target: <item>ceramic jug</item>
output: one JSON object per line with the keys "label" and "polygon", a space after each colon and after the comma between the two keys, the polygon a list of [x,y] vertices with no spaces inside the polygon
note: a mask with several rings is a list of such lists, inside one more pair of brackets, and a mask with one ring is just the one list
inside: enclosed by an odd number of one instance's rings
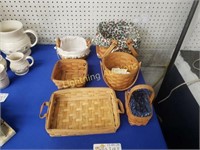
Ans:
{"label": "ceramic jug", "polygon": [[9,79],[5,68],[4,65],[0,64],[0,89],[6,88],[10,83],[10,80]]}
{"label": "ceramic jug", "polygon": [[[10,61],[10,67],[13,72],[17,75],[25,75],[27,72],[28,74],[29,68],[30,67],[34,64],[34,60],[33,57],[29,56],[25,56],[23,53],[19,52],[14,52],[16,53],[13,53],[7,56],[6,59]],[[26,59],[30,59],[31,61],[30,65],[29,63],[30,62]]]}
{"label": "ceramic jug", "polygon": [[[0,22],[0,50],[7,55],[12,53],[15,52],[21,52],[25,54],[25,53],[30,53],[30,47],[31,47],[35,46],[38,41],[38,37],[35,31],[34,31],[30,29],[24,31],[23,29],[23,25],[20,21],[12,20],[6,20],[8,21],[4,21]],[[33,34],[35,38],[35,41],[32,43],[27,33]],[[28,51],[29,49],[29,52]]]}
{"label": "ceramic jug", "polygon": [[7,69],[7,63],[5,59],[0,55],[0,64],[2,64],[5,68],[6,71]]}

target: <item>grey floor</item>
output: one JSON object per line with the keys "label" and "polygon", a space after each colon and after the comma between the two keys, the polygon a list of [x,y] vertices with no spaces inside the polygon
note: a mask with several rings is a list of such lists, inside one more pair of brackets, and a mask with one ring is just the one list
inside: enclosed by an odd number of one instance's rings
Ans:
{"label": "grey floor", "polygon": [[[196,79],[200,78],[200,71],[196,69],[193,68],[192,65],[194,61],[200,58],[200,51],[182,50],[181,49],[180,53],[177,58],[175,63],[181,75],[182,75],[186,82]],[[160,65],[154,65],[150,60],[150,58],[148,62],[144,62],[148,60],[147,59],[143,59],[143,64],[142,71],[146,84],[148,84],[154,87],[156,94],[158,93],[161,84],[167,68],[165,64],[167,64],[167,62],[159,66]],[[191,86],[191,88],[190,88],[193,94],[196,95],[195,93],[198,93],[197,88],[195,92],[195,87],[198,87],[197,83],[196,85]],[[200,62],[195,63],[196,68],[200,67]],[[165,55],[165,57],[168,56],[170,55]],[[147,66],[150,64],[151,64],[151,66]],[[195,96],[196,98],[200,96]],[[168,62],[170,59],[169,57]],[[158,56],[157,58],[159,58]],[[165,60],[167,60],[166,58]],[[200,90],[200,87],[199,88]]]}
{"label": "grey floor", "polygon": [[[176,60],[175,64],[179,72],[183,78],[185,82],[193,82],[193,84],[187,84],[188,87],[199,105],[200,107],[200,74],[199,70],[195,69],[194,68],[192,65],[194,61],[200,58],[200,51],[182,50],[181,49],[180,53],[176,59]],[[200,66],[199,64],[200,62],[198,62],[194,64],[196,65],[194,66],[198,67]]]}
{"label": "grey floor", "polygon": [[[200,71],[194,68],[192,65],[194,61],[200,58],[200,51],[195,51],[185,50],[181,50],[180,53],[184,60],[185,61],[187,62],[190,67],[192,72],[195,73],[200,79]],[[195,65],[194,63],[195,67],[199,68],[200,66],[200,61],[196,62]]]}

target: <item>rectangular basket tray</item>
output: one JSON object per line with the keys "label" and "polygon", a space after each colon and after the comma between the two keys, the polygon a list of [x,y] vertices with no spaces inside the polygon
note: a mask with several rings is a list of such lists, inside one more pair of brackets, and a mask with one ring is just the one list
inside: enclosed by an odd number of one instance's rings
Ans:
{"label": "rectangular basket tray", "polygon": [[[72,89],[66,89],[57,91],[52,94],[49,102],[44,102],[41,107],[40,116],[42,118],[46,117],[46,123],[45,127],[50,136],[59,136],[80,135],[94,134],[107,133],[111,133],[116,132],[120,125],[120,118],[119,113],[124,113],[123,105],[120,100],[116,98],[115,92],[109,88],[76,88]],[[42,116],[41,113],[44,106],[49,106],[47,113]]]}

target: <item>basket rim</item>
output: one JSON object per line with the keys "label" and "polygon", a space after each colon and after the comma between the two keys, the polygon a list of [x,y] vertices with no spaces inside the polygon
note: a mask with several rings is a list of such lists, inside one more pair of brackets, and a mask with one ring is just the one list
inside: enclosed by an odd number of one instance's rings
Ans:
{"label": "basket rim", "polygon": [[[82,77],[87,77],[88,69],[88,64],[86,60],[82,59],[60,59],[62,60],[58,60],[54,66],[51,76],[51,80],[58,82],[68,81],[70,80],[59,80],[54,78],[55,72],[57,68],[59,63],[68,62],[79,62],[86,63],[85,75],[83,76],[79,76]],[[72,80],[74,79],[69,79]]]}
{"label": "basket rim", "polygon": [[55,48],[57,49],[57,52],[61,54],[62,53],[65,55],[71,55],[69,54],[73,55],[71,54],[76,55],[79,53],[84,53],[85,51],[85,53],[90,51],[90,47],[86,47],[85,49],[78,51],[71,51],[63,50],[63,49],[59,47]]}
{"label": "basket rim", "polygon": [[[46,131],[49,133],[48,131],[74,131],[72,130],[80,131],[84,131],[89,129],[59,129],[49,128],[50,122],[51,121],[49,117],[51,117],[51,112],[50,112],[53,108],[53,103],[55,100],[55,95],[61,95],[66,93],[66,91],[72,91],[77,90],[75,91],[83,90],[88,91],[86,90],[91,90],[95,91],[98,90],[102,90],[109,91],[109,95],[110,93],[112,96],[112,98],[109,98],[110,102],[112,106],[113,107],[109,109],[112,109],[113,123],[113,125],[108,127],[108,128],[106,127],[98,128],[103,130],[108,129],[110,129],[112,126],[112,129],[117,130],[119,128],[120,124],[120,113],[118,111],[119,107],[118,109],[117,100],[116,102],[117,98],[115,91],[113,89],[106,87],[90,87],[86,88],[76,88],[64,89],[58,90],[52,93],[49,102],[49,106],[47,110],[47,114],[46,118],[45,127]],[[94,128],[89,130],[93,130],[91,131],[98,129],[97,128]],[[83,99],[83,101],[86,101],[88,99]],[[72,99],[68,100],[66,101],[72,101]],[[114,106],[115,105],[117,106]]]}
{"label": "basket rim", "polygon": [[110,88],[115,90],[116,91],[124,91],[130,88],[134,85],[138,78],[140,71],[141,65],[141,61],[139,64],[138,70],[134,80],[132,80],[134,81],[130,84],[131,85],[126,88],[115,88],[110,85],[104,76],[104,73],[103,73],[104,71],[102,67],[102,63],[100,62],[101,67],[101,71],[103,74],[102,76],[107,86],[110,87]]}
{"label": "basket rim", "polygon": [[[105,57],[102,58],[102,62],[104,66],[107,70],[112,71],[105,65],[105,61],[107,60],[104,60],[110,56],[110,55],[117,54],[118,53],[118,54],[130,56],[134,59],[135,63],[137,63],[138,69],[139,70],[140,69],[139,66],[140,62],[133,56],[130,54],[122,52],[111,52],[113,53],[111,53]],[[119,74],[113,73],[117,75],[129,76],[133,74],[131,71],[130,74]]]}
{"label": "basket rim", "polygon": [[[131,101],[131,96],[134,91],[137,91],[133,88],[137,87],[135,88],[139,87],[138,88],[142,86],[143,88],[140,89],[145,89],[150,90],[144,87],[152,88],[148,85],[144,84],[139,84],[137,85],[132,88],[131,88],[129,92],[127,91],[126,90],[125,97],[125,106],[128,118],[131,119],[142,119],[140,120],[145,119],[147,119],[152,117],[153,113],[153,109],[152,100],[151,100],[149,96],[149,98],[150,106],[152,111],[151,115],[142,117],[135,116],[132,112],[130,106],[129,108],[130,99]],[[152,87],[153,92],[152,95],[154,99],[154,91]]]}

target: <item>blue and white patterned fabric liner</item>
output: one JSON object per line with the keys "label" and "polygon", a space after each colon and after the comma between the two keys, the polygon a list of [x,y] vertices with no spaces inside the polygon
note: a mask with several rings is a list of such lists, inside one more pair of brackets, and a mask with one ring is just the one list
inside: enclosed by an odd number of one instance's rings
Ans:
{"label": "blue and white patterned fabric liner", "polygon": [[151,105],[149,101],[149,97],[151,93],[149,90],[143,89],[139,89],[141,90],[138,90],[132,93],[131,97],[130,104],[129,103],[132,112],[134,116],[140,117],[144,117],[149,116],[152,114],[152,110]]}

